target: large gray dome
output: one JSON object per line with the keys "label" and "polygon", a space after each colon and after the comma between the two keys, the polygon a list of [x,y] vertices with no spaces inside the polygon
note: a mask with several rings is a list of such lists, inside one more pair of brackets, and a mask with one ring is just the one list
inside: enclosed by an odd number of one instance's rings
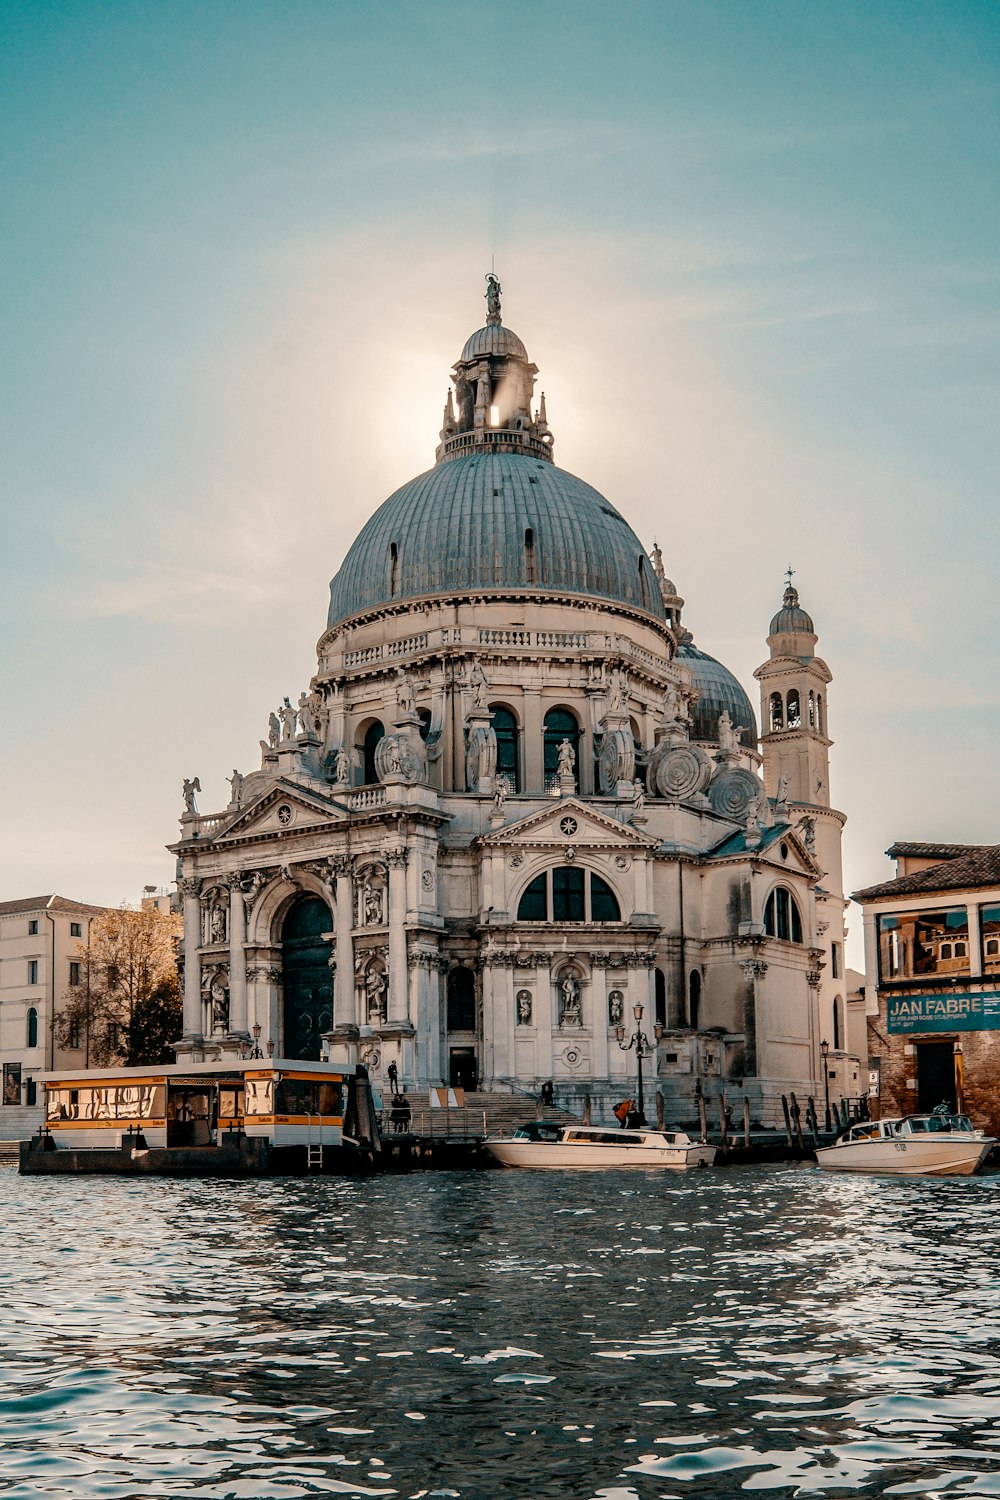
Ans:
{"label": "large gray dome", "polygon": [[727,711],[734,728],[744,728],[739,738],[744,746],[756,750],[758,737],[756,716],[748,696],[734,675],[714,658],[698,649],[690,638],[685,637],[678,648],[677,659],[689,669],[693,684],[701,693],[692,710],[692,739],[714,742],[718,740],[718,720],[723,710]]}
{"label": "large gray dome", "polygon": [[643,546],[621,514],[591,485],[545,461],[516,453],[480,451],[443,462],[409,482],[387,499],[359,533],[331,585],[329,626],[374,606],[452,591],[520,591],[587,594],[640,609],[662,620],[666,617],[659,587]]}

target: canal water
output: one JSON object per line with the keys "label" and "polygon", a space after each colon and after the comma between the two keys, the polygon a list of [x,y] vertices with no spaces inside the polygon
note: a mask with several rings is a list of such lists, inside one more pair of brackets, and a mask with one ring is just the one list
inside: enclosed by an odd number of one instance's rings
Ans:
{"label": "canal water", "polygon": [[458,1500],[661,1500],[677,1496],[1000,1496],[1000,1179],[852,1180],[795,1166],[739,1168],[681,1176],[648,1173],[423,1173],[366,1180],[161,1181],[0,1177],[3,1218],[0,1493],[5,1500],[192,1497],[454,1497]]}

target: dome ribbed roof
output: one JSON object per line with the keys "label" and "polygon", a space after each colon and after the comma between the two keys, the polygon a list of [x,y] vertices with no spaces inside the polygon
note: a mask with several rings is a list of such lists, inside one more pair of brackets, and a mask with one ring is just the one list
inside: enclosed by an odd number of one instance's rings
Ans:
{"label": "dome ribbed roof", "polygon": [[757,721],[750,699],[734,675],[713,657],[701,651],[688,638],[681,641],[676,659],[689,669],[693,684],[701,694],[692,710],[692,739],[716,742],[718,721],[723,709],[728,713],[734,728],[744,726],[744,731],[740,736],[741,743],[748,748],[757,749]]}
{"label": "dome ribbed roof", "polygon": [[624,518],[600,493],[580,479],[548,463],[519,454],[478,452],[444,462],[409,482],[387,499],[360,532],[332,583],[329,626],[371,607],[450,591],[524,591],[588,594],[643,610],[661,620],[666,616],[658,584],[643,546]]}
{"label": "dome ribbed roof", "polygon": [[804,633],[815,635],[813,620],[799,604],[799,598],[797,590],[789,584],[785,591],[782,606],[771,620],[769,635],[774,635],[794,633]]}
{"label": "dome ribbed roof", "polygon": [[489,356],[510,356],[527,361],[527,351],[521,339],[511,330],[498,323],[490,323],[472,334],[464,345],[459,363]]}

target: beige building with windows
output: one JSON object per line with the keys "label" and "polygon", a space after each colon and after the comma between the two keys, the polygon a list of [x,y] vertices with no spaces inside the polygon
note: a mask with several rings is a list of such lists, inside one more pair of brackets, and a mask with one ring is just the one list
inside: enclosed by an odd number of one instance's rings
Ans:
{"label": "beige building with windows", "polygon": [[535,1092],[549,1079],[563,1103],[592,1097],[598,1114],[636,1087],[636,1039],[671,1117],[692,1117],[697,1094],[748,1093],[756,1118],[780,1121],[782,1093],[822,1096],[821,1041],[831,1045],[829,1067],[858,1093],[864,1033],[848,1021],[840,842],[844,816],[830,805],[828,667],[815,653],[817,634],[790,581],[767,633],[768,655],[759,670],[764,735],[745,689],[723,665],[695,645],[657,546],[648,553],[622,515],[589,484],[554,465],[554,437],[523,341],[500,321],[499,283],[488,278],[486,324],[471,335],[454,367],[434,464],[376,509],[339,566],[310,686],[269,714],[258,767],[232,776],[229,806],[203,815],[189,780],[176,852],[184,914],[184,1030],[179,1059],[233,1054],[254,1039],[283,1056],[366,1062],[379,1080],[393,1067],[408,1087],[448,1084]]}
{"label": "beige building with windows", "polygon": [[897,878],[854,893],[864,912],[867,983],[866,998],[872,1066],[878,1078],[880,1114],[888,1115],[930,1110],[944,1102],[969,1112],[975,1121],[1000,1136],[1000,846],[898,842],[886,852],[897,861]]}
{"label": "beige building with windows", "polygon": [[83,1041],[78,1047],[59,1047],[55,1042],[53,1020],[68,990],[81,979],[80,945],[88,941],[90,920],[103,914],[106,909],[53,895],[0,902],[0,1061],[3,1071],[2,1116],[0,1120],[0,1137],[8,1136],[15,1109],[36,1106],[35,1078],[42,1070],[84,1061]]}

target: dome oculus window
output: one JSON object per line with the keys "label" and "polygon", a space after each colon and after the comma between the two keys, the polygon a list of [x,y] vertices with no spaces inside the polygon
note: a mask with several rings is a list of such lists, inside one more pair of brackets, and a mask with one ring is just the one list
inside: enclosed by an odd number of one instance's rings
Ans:
{"label": "dome oculus window", "polygon": [[598,875],[576,866],[556,866],[535,877],[524,890],[518,907],[517,920],[521,922],[552,921],[558,923],[591,922],[595,923],[618,922],[622,920],[618,900],[610,886]]}

